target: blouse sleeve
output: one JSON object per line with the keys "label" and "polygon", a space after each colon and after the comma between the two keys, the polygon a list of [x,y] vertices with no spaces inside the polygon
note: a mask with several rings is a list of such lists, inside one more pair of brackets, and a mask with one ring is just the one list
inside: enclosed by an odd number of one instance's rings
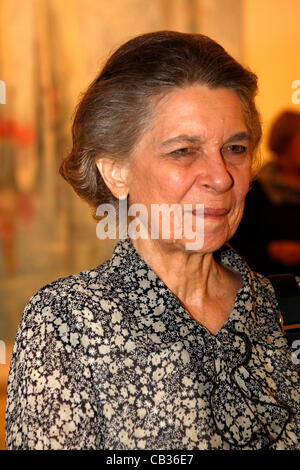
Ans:
{"label": "blouse sleeve", "polygon": [[9,373],[6,416],[6,446],[7,450],[28,449],[42,450],[57,449],[101,449],[101,426],[95,391],[92,384],[91,373],[87,359],[82,353],[82,340],[80,334],[70,328],[67,320],[66,309],[58,295],[38,293],[27,304],[16,337]]}

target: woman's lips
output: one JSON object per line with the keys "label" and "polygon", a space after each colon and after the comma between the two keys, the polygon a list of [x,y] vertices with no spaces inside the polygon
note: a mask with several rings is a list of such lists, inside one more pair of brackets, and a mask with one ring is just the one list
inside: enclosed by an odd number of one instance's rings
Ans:
{"label": "woman's lips", "polygon": [[204,215],[204,217],[215,218],[219,218],[225,216],[229,213],[229,209],[223,208],[214,208],[204,207],[204,210],[197,211],[196,209],[192,211],[192,214],[196,216],[199,215]]}

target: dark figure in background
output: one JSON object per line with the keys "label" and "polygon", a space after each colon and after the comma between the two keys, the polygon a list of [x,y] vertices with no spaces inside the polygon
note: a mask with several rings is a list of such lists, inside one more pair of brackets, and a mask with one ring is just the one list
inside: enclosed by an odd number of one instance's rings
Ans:
{"label": "dark figure in background", "polygon": [[241,223],[235,235],[230,243],[238,252],[244,256],[252,269],[265,275],[277,273],[291,273],[295,275],[300,275],[300,113],[285,111],[275,121],[270,132],[269,147],[275,156],[274,160],[265,165],[254,182],[246,198],[244,215]]}

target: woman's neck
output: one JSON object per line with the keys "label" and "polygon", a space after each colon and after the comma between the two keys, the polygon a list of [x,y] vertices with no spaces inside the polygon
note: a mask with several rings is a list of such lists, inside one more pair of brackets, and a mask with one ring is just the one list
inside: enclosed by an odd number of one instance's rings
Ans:
{"label": "woman's neck", "polygon": [[189,305],[202,303],[205,298],[213,295],[213,293],[227,279],[239,279],[240,286],[240,275],[220,264],[214,259],[213,253],[205,253],[189,252],[179,246],[159,240],[145,240],[140,239],[131,241],[140,255],[166,285],[185,305]]}

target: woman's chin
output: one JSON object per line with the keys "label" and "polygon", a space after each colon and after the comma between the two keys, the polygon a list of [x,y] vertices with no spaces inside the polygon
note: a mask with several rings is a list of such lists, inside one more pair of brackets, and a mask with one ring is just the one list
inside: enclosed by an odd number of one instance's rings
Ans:
{"label": "woman's chin", "polygon": [[169,249],[188,252],[193,253],[191,252],[202,254],[212,253],[216,251],[222,247],[226,243],[228,239],[226,236],[218,237],[210,237],[196,236],[190,239],[184,238],[179,239],[174,238],[157,240],[161,246],[165,249]]}

